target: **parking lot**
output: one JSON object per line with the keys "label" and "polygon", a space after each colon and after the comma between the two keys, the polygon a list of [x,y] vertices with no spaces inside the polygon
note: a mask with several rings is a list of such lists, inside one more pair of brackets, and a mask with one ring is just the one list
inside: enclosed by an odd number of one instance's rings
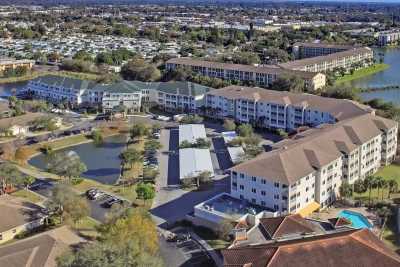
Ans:
{"label": "parking lot", "polygon": [[[213,261],[204,248],[195,240],[191,238],[186,240],[183,238],[178,241],[168,241],[163,238],[160,241],[161,254],[171,266],[183,266],[187,267],[192,266],[196,267],[207,266],[214,266]],[[183,235],[187,235],[187,232],[183,229],[179,229],[171,231],[178,236]]]}
{"label": "parking lot", "polygon": [[[111,206],[104,205],[109,199],[114,197],[107,194],[105,194],[95,199],[88,199],[88,204],[89,202],[91,212],[90,217],[91,217],[101,222],[105,222],[107,214],[110,210]],[[42,179],[37,179],[29,188],[30,190],[35,192],[47,198],[51,197],[52,190],[56,183],[51,181],[49,181]],[[117,202],[113,204],[118,204]]]}

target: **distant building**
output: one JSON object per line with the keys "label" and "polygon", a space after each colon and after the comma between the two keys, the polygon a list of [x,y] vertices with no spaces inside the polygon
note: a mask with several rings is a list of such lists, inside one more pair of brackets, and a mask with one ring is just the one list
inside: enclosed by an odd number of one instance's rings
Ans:
{"label": "distant building", "polygon": [[3,73],[5,70],[10,69],[15,69],[18,67],[25,67],[29,70],[32,69],[33,65],[34,65],[34,61],[30,60],[18,60],[10,58],[0,58],[0,73]]}
{"label": "distant building", "polygon": [[[0,120],[0,127],[2,130],[2,135],[11,136],[26,136],[29,132],[33,122],[38,119],[46,116],[45,114],[41,113],[28,113],[23,115],[14,117],[9,117],[1,119]],[[61,126],[61,121],[60,123],[61,118],[53,118],[57,120],[56,122],[57,126]]]}
{"label": "distant building", "polygon": [[[358,64],[361,67],[368,66],[373,63],[373,56],[374,54],[372,49],[367,47],[361,47],[359,48],[354,48],[347,50],[330,54],[313,57],[306,58],[288,62],[278,65],[285,69],[308,72],[325,72],[332,71],[339,68],[343,68],[347,70]],[[318,48],[316,54],[323,53],[324,49],[322,46],[322,48]]]}
{"label": "distant building", "polygon": [[335,53],[345,51],[354,48],[354,46],[346,45],[327,44],[321,43],[295,43],[293,46],[293,53],[296,59],[310,58],[313,57],[329,55]]}
{"label": "distant building", "polygon": [[324,74],[284,69],[274,65],[264,66],[258,66],[235,64],[222,63],[200,60],[189,58],[176,58],[166,61],[166,69],[170,70],[174,70],[180,67],[189,67],[194,72],[203,76],[206,76],[214,78],[218,78],[226,80],[246,82],[252,82],[257,85],[268,87],[281,76],[295,75],[301,78],[305,81],[307,87],[314,90],[324,87],[326,82],[326,78]]}
{"label": "distant building", "polygon": [[378,33],[378,43],[380,46],[384,46],[397,43],[399,40],[400,42],[400,29],[391,29],[393,30],[383,31]]}

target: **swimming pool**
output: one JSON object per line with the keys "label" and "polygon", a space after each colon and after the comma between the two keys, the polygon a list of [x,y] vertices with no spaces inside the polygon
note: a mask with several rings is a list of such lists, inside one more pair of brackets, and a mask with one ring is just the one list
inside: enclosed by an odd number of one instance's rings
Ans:
{"label": "swimming pool", "polygon": [[372,226],[366,217],[359,213],[347,210],[343,210],[339,213],[338,217],[345,218],[351,221],[352,223],[352,227],[359,229],[364,228],[371,228]]}

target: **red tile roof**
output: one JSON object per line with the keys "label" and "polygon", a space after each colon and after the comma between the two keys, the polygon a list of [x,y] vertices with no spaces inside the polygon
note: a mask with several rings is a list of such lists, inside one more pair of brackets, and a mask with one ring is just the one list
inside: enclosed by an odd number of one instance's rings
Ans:
{"label": "red tile roof", "polygon": [[400,256],[391,250],[368,229],[361,229],[311,237],[271,243],[227,249],[222,251],[224,259],[224,266],[229,267],[236,267],[243,266],[247,264],[253,267],[289,267],[293,266],[298,267],[356,267],[389,267],[400,266]]}

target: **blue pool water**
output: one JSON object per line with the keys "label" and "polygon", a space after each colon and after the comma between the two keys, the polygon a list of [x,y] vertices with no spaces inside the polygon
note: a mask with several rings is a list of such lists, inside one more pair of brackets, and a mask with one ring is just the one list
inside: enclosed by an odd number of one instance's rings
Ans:
{"label": "blue pool water", "polygon": [[368,221],[362,214],[355,212],[347,210],[344,210],[340,212],[338,216],[339,217],[345,218],[352,222],[352,227],[359,229],[364,228],[371,228],[372,226]]}

